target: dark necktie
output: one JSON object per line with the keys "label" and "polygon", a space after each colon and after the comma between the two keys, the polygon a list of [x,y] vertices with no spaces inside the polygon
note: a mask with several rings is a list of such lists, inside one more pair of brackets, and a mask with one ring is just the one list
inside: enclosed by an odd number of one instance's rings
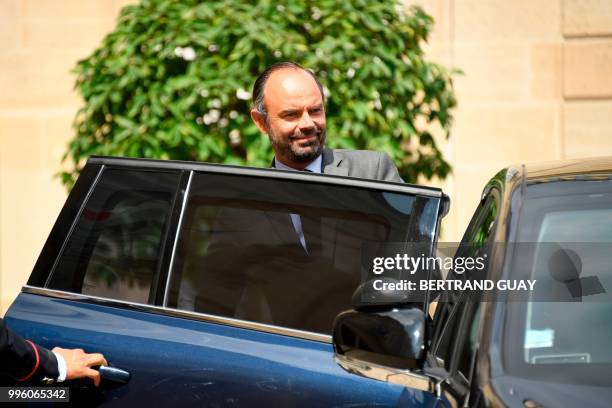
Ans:
{"label": "dark necktie", "polygon": [[[314,208],[307,213],[301,213],[300,218],[305,240],[309,255],[315,255],[320,253],[321,249],[321,219],[316,208]],[[312,173],[312,170],[304,169],[303,171]]]}

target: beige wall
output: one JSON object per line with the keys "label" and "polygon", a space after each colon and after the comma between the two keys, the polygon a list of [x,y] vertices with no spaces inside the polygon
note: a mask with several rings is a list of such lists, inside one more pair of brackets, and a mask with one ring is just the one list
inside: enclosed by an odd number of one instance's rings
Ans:
{"label": "beige wall", "polygon": [[[608,0],[414,0],[436,18],[436,25],[428,47],[430,57],[465,72],[455,80],[459,103],[451,139],[442,146],[455,172],[442,186],[452,199],[454,205],[444,224],[444,240],[458,240],[479,198],[482,186],[499,169],[509,164],[572,157],[612,155],[612,34],[612,3]],[[69,72],[79,58],[86,57],[113,27],[118,11],[129,0],[2,0],[0,6],[0,312],[4,313],[26,280],[65,198],[64,190],[53,176],[59,169],[59,161],[71,134],[71,121],[81,102],[72,90],[74,78]]]}
{"label": "beige wall", "polygon": [[612,155],[612,1],[602,0],[409,0],[408,4],[420,4],[435,18],[436,24],[428,46],[430,58],[465,71],[455,81],[459,104],[450,140],[444,144],[444,150],[454,169],[454,175],[441,185],[452,198],[452,208],[444,223],[443,238],[448,241],[459,240],[477,204],[484,184],[501,168],[510,164],[602,155]]}
{"label": "beige wall", "polygon": [[58,179],[52,176],[60,170],[59,163],[72,132],[71,122],[81,102],[73,90],[74,76],[69,72],[78,60],[88,56],[113,27],[119,10],[128,1],[104,0],[1,0],[0,5],[0,316],[4,313],[28,277],[65,198],[65,192]]}

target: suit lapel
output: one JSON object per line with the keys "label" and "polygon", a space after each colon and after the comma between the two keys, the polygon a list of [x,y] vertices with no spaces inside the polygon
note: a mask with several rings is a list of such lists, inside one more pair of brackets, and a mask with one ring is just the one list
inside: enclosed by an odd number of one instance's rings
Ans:
{"label": "suit lapel", "polygon": [[322,155],[322,170],[324,174],[327,174],[341,176],[348,176],[348,168],[342,166],[343,158],[339,158],[336,153],[332,150],[328,148],[324,148]]}
{"label": "suit lapel", "polygon": [[[337,218],[323,218],[321,235],[323,244],[323,255],[333,260],[336,247],[337,230],[336,226],[338,222]],[[327,174],[341,176],[348,176],[348,168],[343,165],[343,159],[339,157],[332,149],[324,148],[322,156],[322,173]]]}

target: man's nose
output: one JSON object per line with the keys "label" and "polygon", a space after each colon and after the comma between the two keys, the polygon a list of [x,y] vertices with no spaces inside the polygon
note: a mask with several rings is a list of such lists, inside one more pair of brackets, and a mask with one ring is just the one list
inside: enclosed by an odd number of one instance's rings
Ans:
{"label": "man's nose", "polygon": [[298,124],[299,127],[303,129],[307,128],[311,128],[315,127],[315,123],[314,122],[306,110],[302,115]]}

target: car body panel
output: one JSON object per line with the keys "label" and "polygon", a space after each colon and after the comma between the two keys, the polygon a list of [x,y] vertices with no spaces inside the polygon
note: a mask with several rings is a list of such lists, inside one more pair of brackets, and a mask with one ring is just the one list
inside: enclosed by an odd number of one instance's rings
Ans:
{"label": "car body panel", "polygon": [[396,406],[400,398],[418,406],[428,406],[431,396],[418,392],[406,392],[403,387],[382,382],[374,382],[345,372],[334,362],[332,344],[211,323],[83,302],[22,293],[18,297],[7,313],[7,322],[19,333],[45,346],[76,347],[102,352],[114,366],[129,371],[132,377],[129,384],[113,389],[95,390],[91,386],[88,391],[99,404],[155,404],[163,401],[164,405],[178,404],[185,406]]}

